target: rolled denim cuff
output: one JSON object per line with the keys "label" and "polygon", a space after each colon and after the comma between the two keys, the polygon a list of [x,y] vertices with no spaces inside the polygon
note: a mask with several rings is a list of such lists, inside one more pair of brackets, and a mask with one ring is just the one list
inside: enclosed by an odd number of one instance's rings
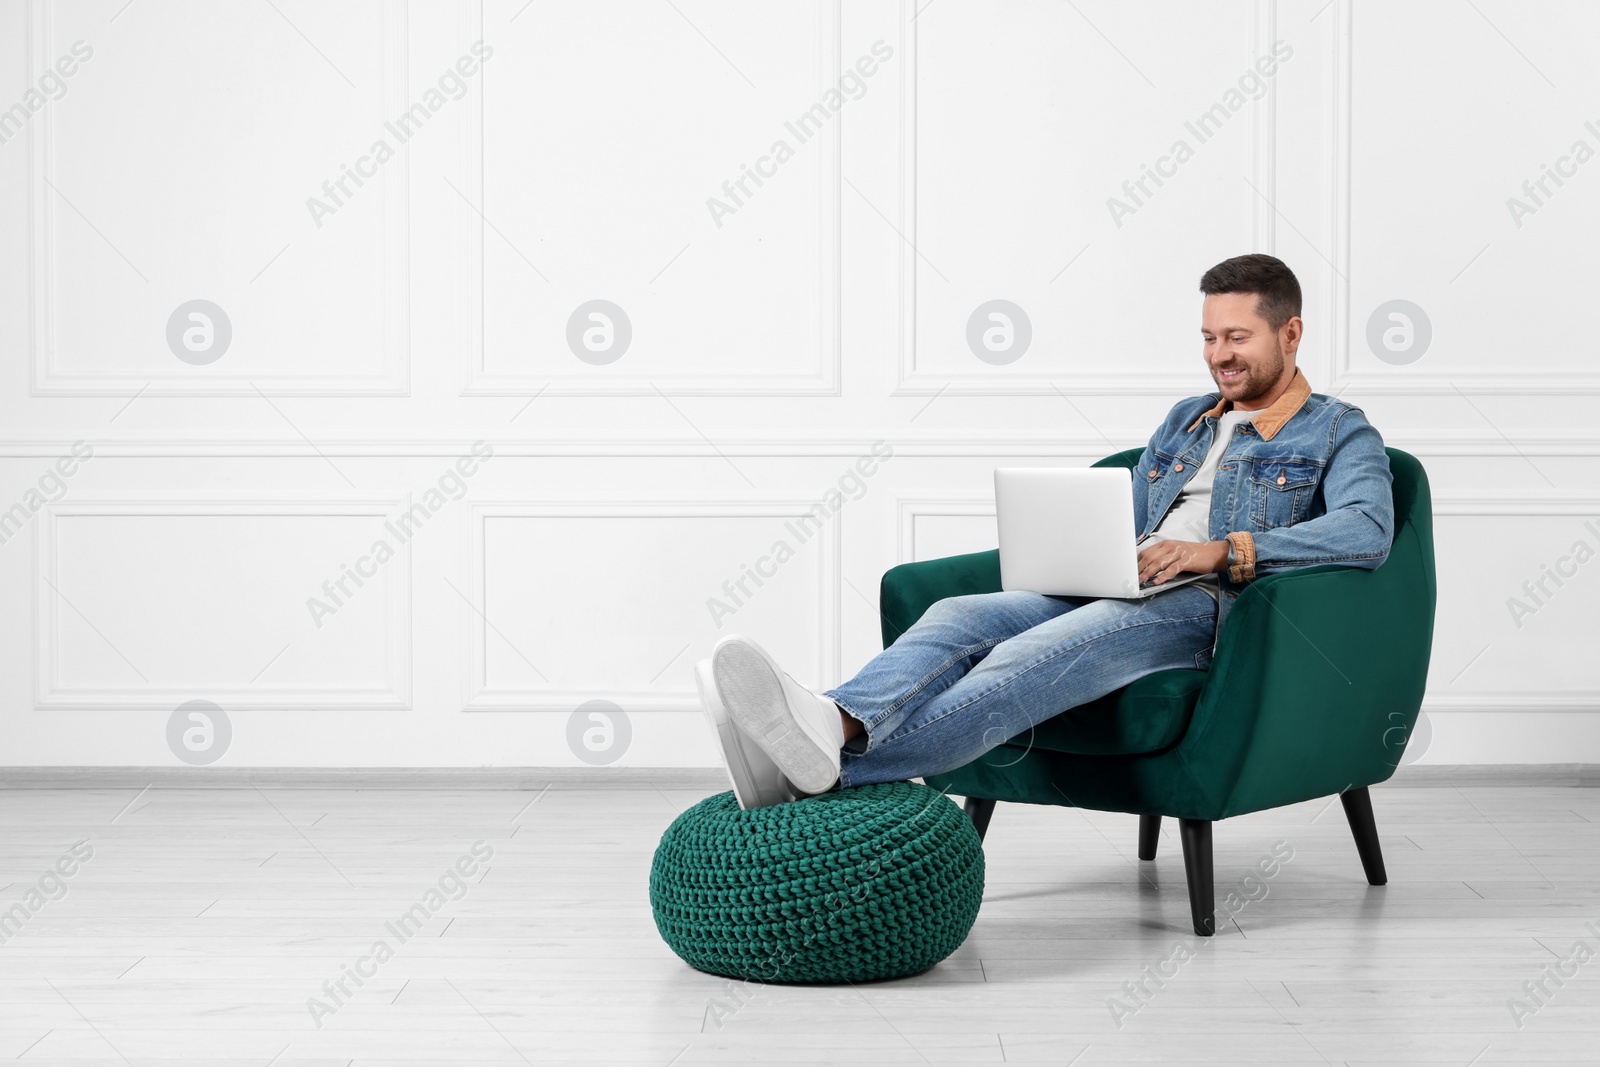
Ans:
{"label": "rolled denim cuff", "polygon": [[1241,583],[1255,578],[1255,565],[1256,553],[1252,534],[1247,531],[1235,531],[1226,534],[1230,546],[1228,563],[1230,579],[1236,583]]}

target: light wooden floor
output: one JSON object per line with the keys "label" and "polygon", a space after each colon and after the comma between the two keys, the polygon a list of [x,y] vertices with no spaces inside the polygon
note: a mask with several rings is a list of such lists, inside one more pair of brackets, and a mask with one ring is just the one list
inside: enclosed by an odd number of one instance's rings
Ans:
{"label": "light wooden floor", "polygon": [[[647,898],[648,865],[659,835],[679,810],[715,790],[647,787],[528,790],[376,789],[0,790],[0,907],[9,907],[77,840],[94,853],[0,950],[0,1058],[27,1064],[648,1064],[1157,1064],[1600,1064],[1600,957],[1584,963],[1519,1030],[1506,1005],[1583,939],[1600,950],[1600,877],[1600,792],[1595,789],[1377,786],[1373,796],[1391,881],[1385,889],[1366,886],[1339,804],[1318,802],[1228,821],[1215,828],[1218,902],[1281,840],[1294,856],[1209,943],[1190,933],[1181,858],[1170,819],[1156,863],[1138,863],[1135,816],[1000,805],[989,835],[987,897],[972,936],[952,958],[918,979],[856,987],[768,987],[718,1008],[725,982],[688,969],[655,933]],[[438,913],[318,1029],[306,1004],[381,937],[397,943],[385,928],[480,838],[495,850],[484,876]],[[1106,1002],[1183,944],[1195,955],[1118,1026]]]}

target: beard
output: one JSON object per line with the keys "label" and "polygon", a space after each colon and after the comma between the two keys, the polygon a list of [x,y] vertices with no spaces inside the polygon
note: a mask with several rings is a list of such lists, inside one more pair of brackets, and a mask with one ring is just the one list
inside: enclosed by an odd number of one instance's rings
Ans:
{"label": "beard", "polygon": [[[1234,386],[1241,391],[1238,395],[1229,399],[1234,402],[1254,402],[1269,393],[1281,377],[1285,367],[1284,353],[1281,343],[1275,341],[1273,357],[1260,367],[1247,366],[1244,379]],[[1214,371],[1213,376],[1220,391],[1223,387]]]}

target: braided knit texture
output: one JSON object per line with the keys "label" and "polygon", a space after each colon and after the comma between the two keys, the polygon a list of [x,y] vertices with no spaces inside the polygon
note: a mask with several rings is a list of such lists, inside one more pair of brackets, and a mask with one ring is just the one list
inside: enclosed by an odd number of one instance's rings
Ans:
{"label": "braided knit texture", "polygon": [[665,941],[688,965],[712,974],[770,982],[837,983],[901,977],[925,971],[949,955],[965,940],[977,916],[983,895],[985,866],[981,842],[967,815],[941,792],[916,782],[895,782],[851,788],[742,812],[731,791],[711,796],[682,813],[665,832],[653,858],[649,894],[656,926]]}

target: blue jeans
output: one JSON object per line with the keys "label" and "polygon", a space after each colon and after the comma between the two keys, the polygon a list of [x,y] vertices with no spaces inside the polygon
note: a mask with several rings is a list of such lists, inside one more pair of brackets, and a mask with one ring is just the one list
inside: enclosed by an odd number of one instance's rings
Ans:
{"label": "blue jeans", "polygon": [[1112,692],[1145,675],[1168,668],[1209,669],[1219,606],[1205,590],[1190,584],[1138,600],[1053,596],[1017,591],[951,597],[938,601],[897,641],[874,657],[855,677],[824,694],[864,725],[864,733],[848,741],[842,750],[841,787],[909,779],[956,769],[1043,721]]}

